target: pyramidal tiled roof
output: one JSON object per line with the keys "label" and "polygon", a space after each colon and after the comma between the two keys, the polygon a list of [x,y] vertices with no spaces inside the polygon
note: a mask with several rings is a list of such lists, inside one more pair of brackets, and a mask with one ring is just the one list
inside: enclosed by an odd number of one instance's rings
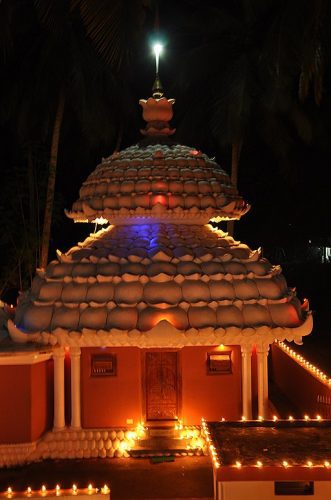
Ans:
{"label": "pyramidal tiled roof", "polygon": [[[84,336],[93,344],[107,342],[111,344],[123,339],[123,332],[128,343],[140,345],[143,335],[164,320],[180,331],[186,332],[185,344],[193,345],[202,341],[196,337],[196,332],[215,333],[221,338],[230,334],[238,338],[266,335],[274,330],[271,336],[283,339],[289,337],[299,339],[308,332],[307,315],[293,291],[289,289],[279,267],[273,266],[258,251],[253,251],[246,245],[235,241],[224,233],[209,226],[166,224],[157,223],[146,225],[111,226],[91,236],[65,254],[58,254],[58,260],[49,263],[45,273],[40,273],[35,279],[30,293],[22,300],[16,319],[17,326],[26,332],[42,332],[73,339],[79,343],[85,343]],[[204,341],[209,342],[208,334]]]}
{"label": "pyramidal tiled roof", "polygon": [[279,267],[273,266],[256,251],[206,224],[210,220],[239,219],[249,208],[231,184],[229,177],[214,161],[195,149],[171,143],[168,136],[174,132],[168,123],[172,116],[172,100],[151,98],[142,103],[147,124],[144,141],[104,160],[82,185],[79,198],[67,215],[77,221],[102,221],[114,224],[90,237],[64,254],[58,252],[58,258],[37,274],[30,291],[21,297],[14,324],[8,321],[8,330],[13,339],[23,343],[28,340],[54,344],[73,345],[133,345],[141,347],[161,346],[212,345],[219,343],[241,344],[259,342],[271,343],[275,339],[301,341],[301,337],[310,333],[313,322],[306,302],[302,307],[293,291],[289,289]]}
{"label": "pyramidal tiled roof", "polygon": [[138,145],[130,147],[103,160],[89,176],[80,190],[79,199],[74,203],[71,211],[66,214],[74,220],[88,222],[100,218],[115,224],[134,224],[145,221],[147,217],[158,221],[189,224],[204,224],[211,220],[238,219],[250,208],[232,185],[227,173],[218,166],[216,162],[196,149],[180,145],[152,144],[144,146]]}

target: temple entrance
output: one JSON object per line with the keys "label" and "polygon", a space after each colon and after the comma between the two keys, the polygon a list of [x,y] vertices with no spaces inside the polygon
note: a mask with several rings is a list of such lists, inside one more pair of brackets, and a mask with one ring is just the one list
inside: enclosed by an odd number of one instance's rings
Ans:
{"label": "temple entrance", "polygon": [[167,420],[176,420],[178,417],[178,353],[174,351],[165,352],[160,351],[156,352],[146,352],[145,363],[146,413],[146,421],[156,420],[160,421]]}

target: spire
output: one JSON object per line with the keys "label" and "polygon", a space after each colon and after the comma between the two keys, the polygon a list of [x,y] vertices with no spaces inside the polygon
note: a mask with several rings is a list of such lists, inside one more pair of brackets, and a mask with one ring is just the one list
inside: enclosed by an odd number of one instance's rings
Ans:
{"label": "spire", "polygon": [[158,73],[156,73],[156,75],[152,89],[152,94],[153,98],[158,99],[162,98],[164,93],[163,91],[163,87]]}
{"label": "spire", "polygon": [[159,57],[162,52],[163,46],[159,43],[155,43],[153,48],[155,56],[155,78],[152,89],[152,96],[148,100],[142,99],[138,102],[143,108],[143,117],[147,124],[146,128],[140,132],[146,136],[169,136],[175,133],[175,129],[171,129],[169,123],[173,116],[172,106],[176,100],[172,99],[167,99],[164,95],[163,87],[159,75]]}
{"label": "spire", "polygon": [[159,75],[159,57],[163,50],[163,47],[161,43],[158,42],[154,44],[153,49],[155,56],[155,78],[154,83],[152,89],[153,94],[153,98],[158,98],[156,99],[162,98],[163,94],[164,94],[163,89],[163,88]]}

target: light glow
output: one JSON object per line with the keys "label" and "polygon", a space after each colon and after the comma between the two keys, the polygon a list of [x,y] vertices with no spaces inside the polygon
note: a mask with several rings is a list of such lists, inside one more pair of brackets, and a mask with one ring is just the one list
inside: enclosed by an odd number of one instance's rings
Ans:
{"label": "light glow", "polygon": [[107,496],[111,491],[108,485],[106,484],[100,489],[96,488],[90,483],[87,487],[79,489],[77,484],[73,484],[71,488],[67,489],[61,489],[61,485],[57,484],[54,489],[47,489],[45,484],[42,485],[39,491],[33,491],[29,485],[24,491],[14,491],[10,485],[4,493],[0,492],[0,498],[5,497],[11,499],[15,498],[17,496],[21,498],[25,497],[32,498],[40,498],[41,496],[45,498],[54,498],[54,492],[57,497],[62,495],[67,497],[72,496],[77,496],[78,493],[87,494],[91,495],[99,492]]}
{"label": "light glow", "polygon": [[129,443],[123,440],[124,441],[121,441],[119,445],[119,449],[123,452],[127,450],[130,450],[130,446]]}
{"label": "light glow", "polygon": [[163,51],[163,47],[161,43],[158,42],[153,45],[153,49],[155,56],[156,70],[156,74],[158,74],[159,70],[159,59],[160,55]]}
{"label": "light glow", "polygon": [[135,431],[136,439],[138,440],[142,439],[145,435],[145,431],[146,429],[143,421],[137,424]]}
{"label": "light glow", "polygon": [[294,360],[302,367],[321,382],[330,388],[331,384],[331,380],[324,372],[308,361],[302,356],[296,352],[291,348],[283,342],[277,340],[277,346],[284,352]]}
{"label": "light glow", "polygon": [[220,463],[218,457],[216,449],[211,440],[210,436],[210,432],[207,424],[204,418],[201,419],[202,433],[203,437],[205,438],[207,443],[208,449],[212,459],[213,465],[217,470],[220,466]]}
{"label": "light glow", "polygon": [[[216,448],[211,438],[210,429],[209,431],[208,424],[203,417],[201,420],[201,426],[202,434],[207,443],[208,450],[212,459],[213,465],[217,470],[221,466],[219,457],[219,453]],[[307,468],[323,467],[329,469],[331,468],[331,464],[330,460],[325,460],[321,463],[315,464],[310,459],[306,459],[301,462],[301,464],[296,464],[300,467],[309,467]],[[286,469],[291,467],[291,465],[288,461],[284,459],[281,463],[278,462],[277,467],[283,467]],[[238,459],[233,463],[233,467],[239,469],[246,468],[242,465],[242,461]],[[256,460],[255,467],[262,469],[264,467],[262,460]],[[290,421],[294,421],[294,419],[291,415],[289,418]],[[245,467],[251,467],[255,465],[251,464],[252,465],[247,464]],[[279,420],[277,416],[277,420],[280,422],[284,422],[284,420]]]}
{"label": "light glow", "polygon": [[107,484],[103,484],[105,485],[101,488],[101,493],[104,494],[109,494],[110,492],[110,490]]}
{"label": "light glow", "polygon": [[108,220],[105,218],[101,216],[102,217],[98,217],[93,220],[92,223],[94,223],[98,225],[103,225],[108,224]]}
{"label": "light glow", "polygon": [[178,419],[177,419],[178,421],[175,425],[175,430],[182,430],[183,428],[183,424],[182,420]]}

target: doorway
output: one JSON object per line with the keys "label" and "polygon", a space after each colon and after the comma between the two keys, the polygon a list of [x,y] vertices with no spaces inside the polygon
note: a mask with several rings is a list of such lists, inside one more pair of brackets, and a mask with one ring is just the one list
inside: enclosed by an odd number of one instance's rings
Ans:
{"label": "doorway", "polygon": [[177,420],[179,407],[179,386],[178,353],[175,351],[147,351],[145,355],[145,383],[146,405],[146,420],[149,421],[153,420],[156,421]]}

